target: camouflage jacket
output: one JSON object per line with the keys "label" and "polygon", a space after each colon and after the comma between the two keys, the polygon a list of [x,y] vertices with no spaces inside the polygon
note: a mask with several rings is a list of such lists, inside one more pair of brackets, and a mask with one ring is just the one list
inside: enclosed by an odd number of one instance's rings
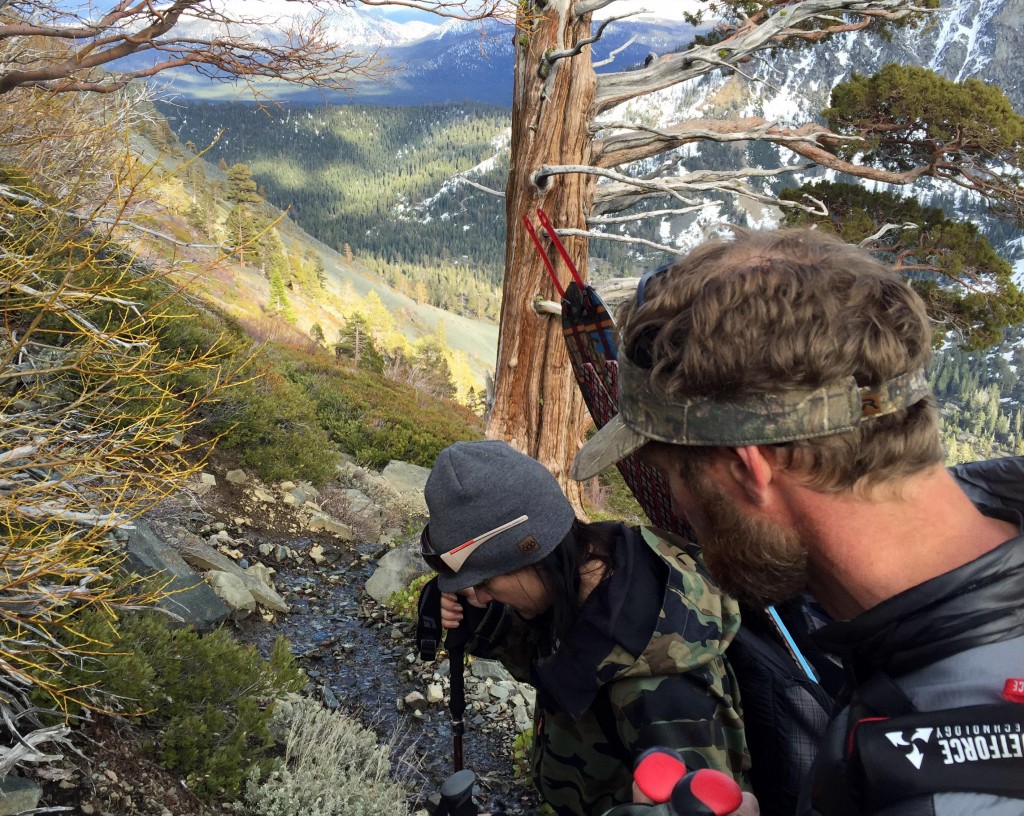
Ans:
{"label": "camouflage jacket", "polygon": [[598,816],[614,805],[631,801],[632,769],[636,756],[649,746],[664,745],[680,750],[688,768],[710,767],[731,774],[746,788],[749,755],[746,748],[736,680],[723,653],[741,624],[737,604],[708,582],[689,553],[668,540],[670,535],[617,525],[614,573],[589,596],[571,636],[549,656],[539,657],[543,634],[507,607],[493,603],[467,647],[470,653],[501,660],[516,678],[533,683],[537,690],[532,761],[534,780],[545,801],[561,816]]}

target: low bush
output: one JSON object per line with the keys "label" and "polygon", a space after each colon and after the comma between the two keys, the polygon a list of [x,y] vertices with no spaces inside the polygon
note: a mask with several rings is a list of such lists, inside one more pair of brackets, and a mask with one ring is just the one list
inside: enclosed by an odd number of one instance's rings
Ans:
{"label": "low bush", "polygon": [[221,440],[222,447],[241,451],[240,464],[256,472],[264,481],[303,480],[319,485],[333,476],[339,459],[339,451],[321,425],[316,412],[316,405],[300,386],[281,374],[271,360],[267,360],[261,376],[234,389],[226,400],[227,404],[217,430],[224,434]]}
{"label": "low bush", "polygon": [[584,508],[591,522],[606,521],[620,521],[629,525],[650,524],[649,520],[617,468],[611,468],[584,484]]}
{"label": "low bush", "polygon": [[304,697],[281,706],[275,717],[286,722],[284,766],[268,773],[254,768],[245,786],[245,803],[254,816],[408,816],[407,791],[391,778],[391,758],[388,746],[379,744],[375,734],[343,714],[329,711],[315,701]]}
{"label": "low bush", "polygon": [[419,594],[423,587],[433,576],[432,572],[415,577],[407,588],[394,593],[387,599],[386,606],[400,617],[408,621],[416,622],[417,618]]}
{"label": "low bush", "polygon": [[341,449],[354,455],[361,465],[379,469],[393,459],[430,467],[442,449],[455,442],[483,438],[481,420],[468,409],[454,403],[430,397],[410,386],[369,371],[345,370],[331,363],[307,359],[287,370],[286,375],[298,384],[314,403],[316,414],[321,426]]}
{"label": "low bush", "polygon": [[197,795],[209,800],[237,795],[245,778],[255,768],[268,774],[275,765],[268,726],[277,698],[302,688],[306,679],[294,660],[283,637],[277,640],[266,661],[254,648],[241,645],[222,629],[201,637],[190,629],[171,629],[165,616],[154,613],[137,613],[120,621],[116,638],[100,615],[90,615],[80,628],[83,639],[100,644],[92,672],[77,679],[84,683],[93,683],[98,699],[124,713],[137,716],[160,733],[155,748],[165,766],[184,775],[189,786]]}

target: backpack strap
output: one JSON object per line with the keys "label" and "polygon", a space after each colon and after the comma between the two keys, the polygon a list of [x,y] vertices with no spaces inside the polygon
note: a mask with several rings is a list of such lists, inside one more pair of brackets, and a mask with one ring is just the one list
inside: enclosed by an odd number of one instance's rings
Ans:
{"label": "backpack strap", "polygon": [[438,586],[436,575],[425,584],[421,590],[418,601],[416,633],[416,640],[417,648],[420,658],[425,661],[433,661],[436,657],[443,633],[441,622],[441,592]]}
{"label": "backpack strap", "polygon": [[1009,702],[924,712],[917,711],[910,699],[889,676],[879,671],[854,691],[847,715],[832,722],[815,766],[812,790],[813,813],[825,816],[850,816],[882,812],[916,813],[914,800],[929,801],[937,793],[970,792],[1024,799],[1024,705]]}
{"label": "backpack strap", "polygon": [[867,718],[855,723],[849,736],[850,762],[857,766],[864,781],[864,804],[870,813],[908,799],[943,792],[970,792],[1024,799],[1024,705],[1008,703],[985,705],[909,714],[888,718]]}

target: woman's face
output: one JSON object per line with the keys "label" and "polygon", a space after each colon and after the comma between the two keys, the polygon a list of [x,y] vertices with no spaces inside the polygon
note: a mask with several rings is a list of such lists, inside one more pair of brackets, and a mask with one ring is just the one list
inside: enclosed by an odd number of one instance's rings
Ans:
{"label": "woman's face", "polygon": [[500,575],[487,579],[473,588],[476,600],[481,604],[485,604],[493,600],[503,603],[513,608],[523,619],[531,619],[547,611],[551,604],[549,592],[535,567],[530,566],[511,573]]}

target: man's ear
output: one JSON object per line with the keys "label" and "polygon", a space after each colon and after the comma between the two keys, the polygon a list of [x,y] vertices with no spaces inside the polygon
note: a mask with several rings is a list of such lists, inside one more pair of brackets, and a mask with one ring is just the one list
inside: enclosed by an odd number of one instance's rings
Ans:
{"label": "man's ear", "polygon": [[753,504],[760,506],[767,504],[775,470],[774,450],[769,446],[750,445],[731,449],[735,455],[729,459],[729,472],[735,482]]}

